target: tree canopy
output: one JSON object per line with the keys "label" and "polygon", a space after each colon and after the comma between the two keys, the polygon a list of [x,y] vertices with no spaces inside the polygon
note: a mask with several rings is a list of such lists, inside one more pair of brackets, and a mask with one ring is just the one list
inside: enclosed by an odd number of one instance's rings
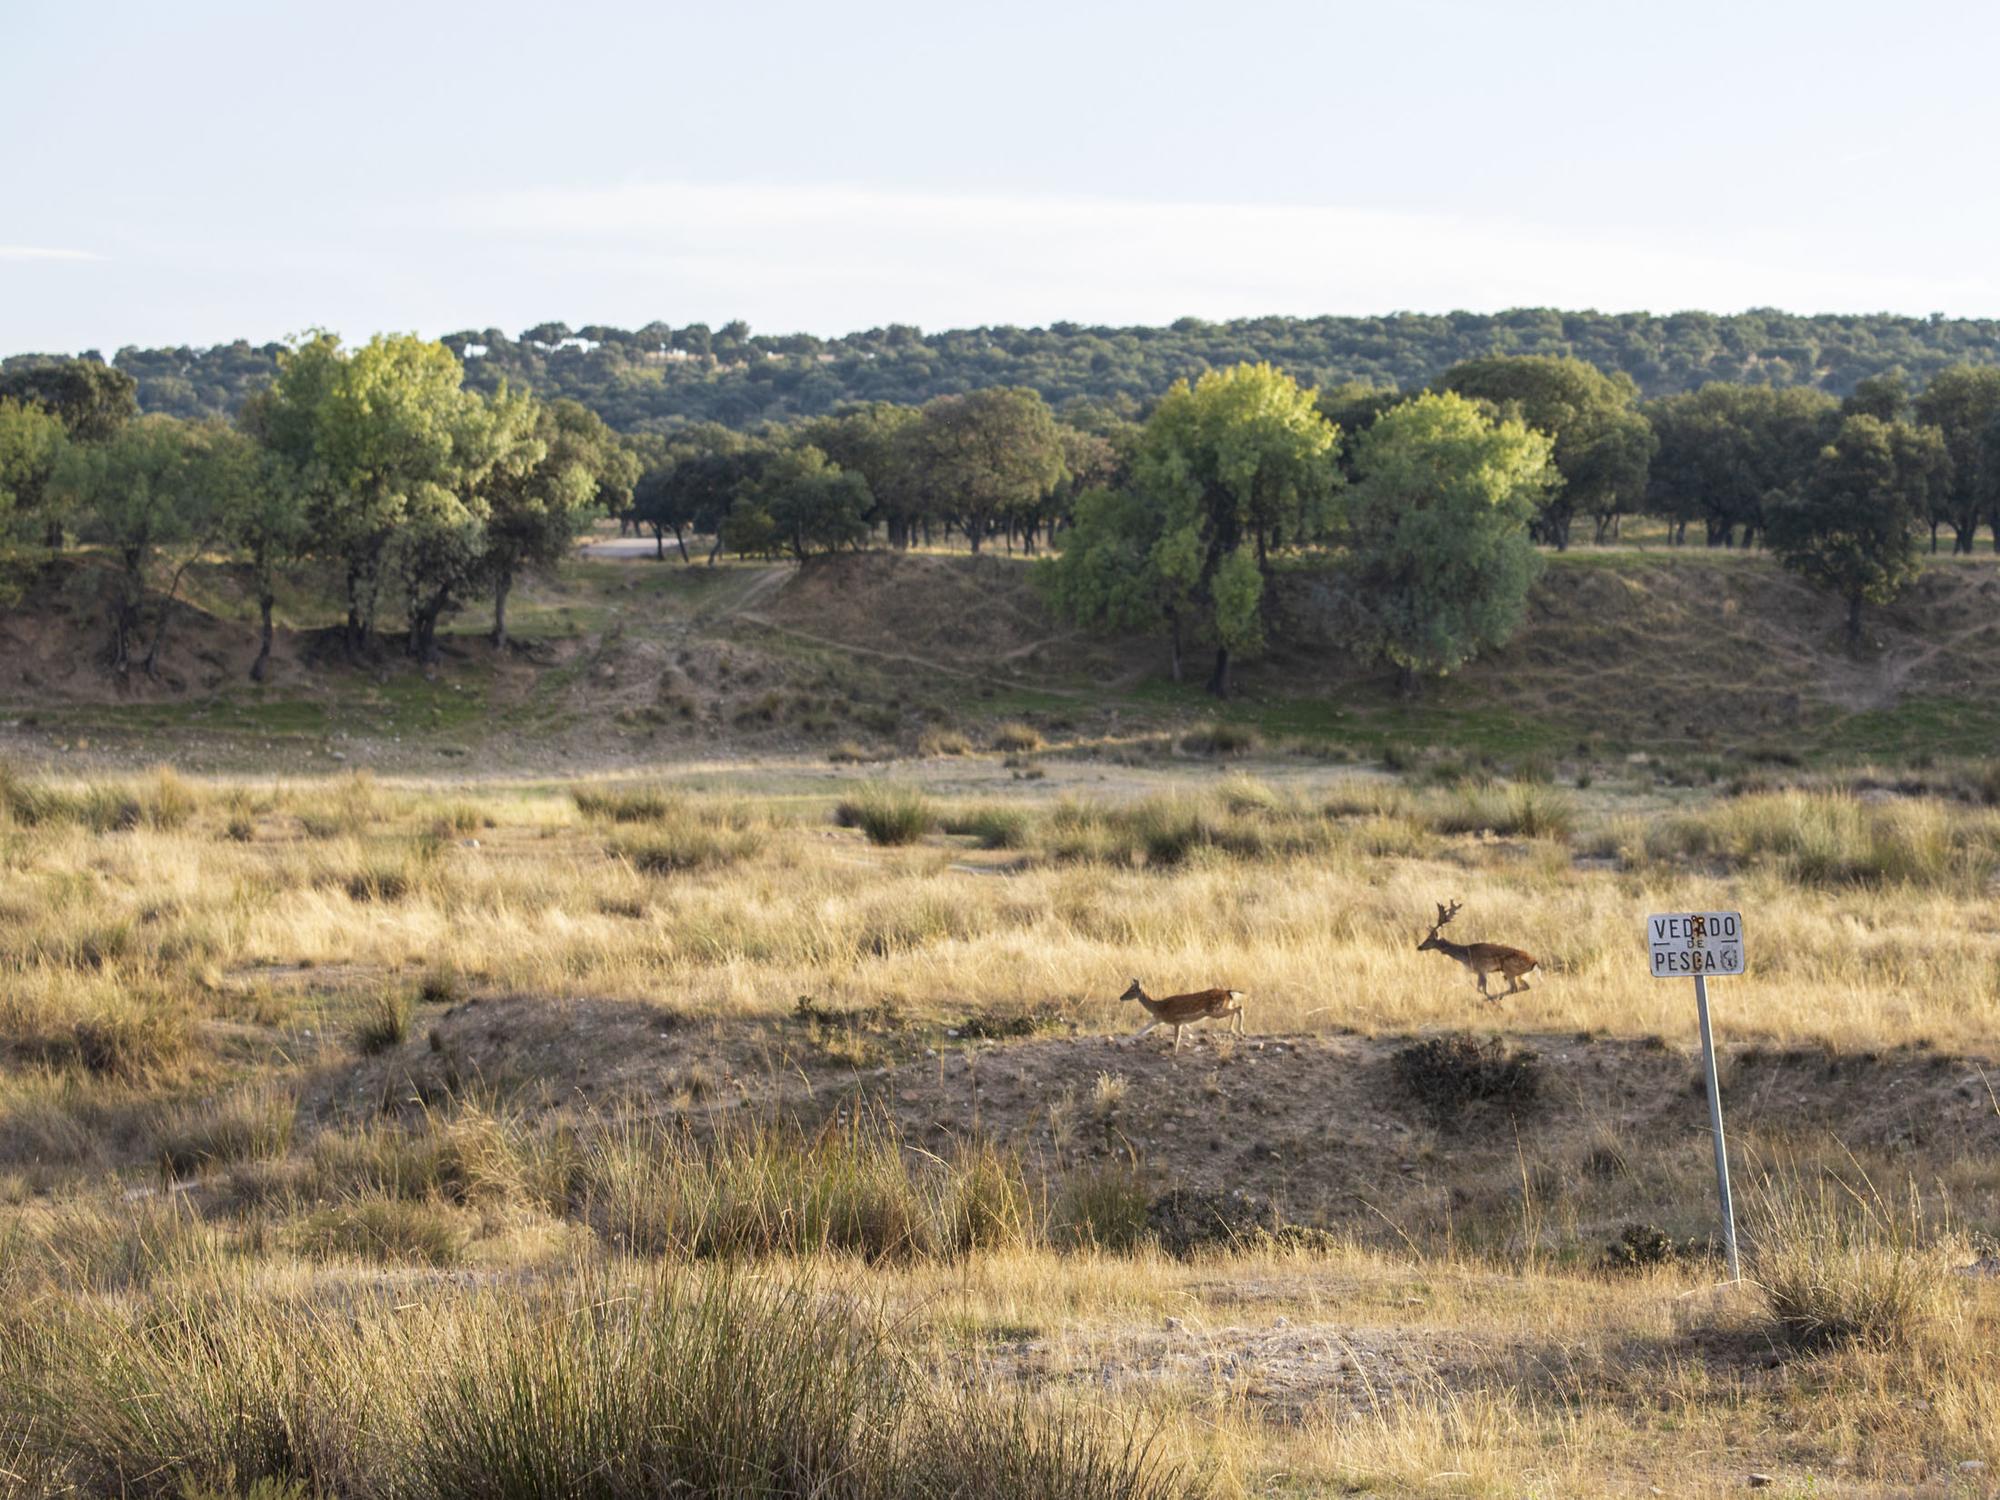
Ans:
{"label": "tree canopy", "polygon": [[1382,414],[1357,440],[1355,483],[1347,496],[1350,563],[1362,623],[1356,644],[1397,666],[1408,691],[1421,676],[1447,674],[1481,650],[1504,643],[1519,626],[1540,563],[1527,533],[1550,487],[1560,482],[1549,438],[1514,419],[1496,421],[1465,396],[1442,393],[1425,395]]}

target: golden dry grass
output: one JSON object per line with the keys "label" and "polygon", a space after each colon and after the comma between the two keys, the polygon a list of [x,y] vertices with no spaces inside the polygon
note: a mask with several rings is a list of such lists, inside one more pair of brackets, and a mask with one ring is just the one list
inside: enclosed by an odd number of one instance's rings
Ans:
{"label": "golden dry grass", "polygon": [[[1686,1038],[1687,994],[1646,975],[1641,923],[1648,910],[1743,908],[1752,972],[1715,990],[1728,1040],[1852,1052],[1914,1044],[1977,1054],[1990,1045],[2000,951],[1989,910],[2000,814],[1932,797],[1870,802],[1839,786],[1666,800],[1651,788],[1210,774],[1197,786],[1136,797],[932,796],[938,831],[895,845],[835,825],[832,793],[386,786],[370,780],[204,784],[165,774],[125,783],[0,785],[0,1345],[46,1353],[68,1322],[105,1339],[92,1357],[136,1358],[102,1320],[223,1299],[235,1326],[271,1339],[287,1308],[420,1290],[423,1349],[529,1327],[536,1307],[597,1277],[635,1275],[624,1256],[757,1258],[780,1284],[837,1274],[847,1293],[890,1310],[894,1345],[939,1380],[1088,1394],[1092,1432],[1141,1431],[1220,1493],[1699,1494],[1739,1489],[1749,1468],[1780,1469],[1796,1493],[1978,1493],[2000,1452],[2000,1316],[1992,1279],[1966,1278],[1952,1203],[1990,1223],[1996,1191],[1990,1163],[1925,1159],[1924,1209],[1883,1225],[1829,1220],[1820,1147],[1789,1159],[1768,1139],[1759,1287],[1717,1291],[1702,1260],[1613,1277],[1579,1253],[1655,1164],[1640,1143],[1605,1140],[1606,1179],[1565,1183],[1572,1160],[1520,1144],[1514,1225],[1435,1235],[1415,1222],[1308,1255],[1254,1249],[1175,1262],[1149,1245],[1143,1193],[1118,1165],[1068,1160],[1066,1140],[1114,1136],[1135,1101],[1117,1073],[1048,1104],[1058,1171],[1045,1183],[975,1141],[904,1159],[878,1141],[740,1136],[718,1148],[643,1114],[537,1114],[464,1078],[435,1093],[411,1071],[367,1072],[366,1052],[422,1054],[429,1019],[471,994],[629,1005],[724,1036],[806,1021],[829,1057],[864,1054],[866,1016],[992,1016],[1124,1031],[1113,1000],[1133,972],[1250,990],[1259,1034],[1402,1033],[1475,1023],[1528,1033]],[[1523,945],[1543,959],[1530,991],[1485,1010],[1461,970],[1415,948],[1436,901],[1463,899],[1457,934]],[[409,1353],[379,1326],[305,1317],[299,1336],[338,1394]],[[0,1470],[47,1458],[0,1375]],[[660,1111],[709,1109],[701,1079],[684,1077]],[[1699,1153],[1683,1153],[1672,1195],[1704,1194]],[[329,1096],[346,1068],[377,1096]],[[1450,1184],[1451,1140],[1422,1146]],[[474,1293],[441,1275],[503,1278]]]}

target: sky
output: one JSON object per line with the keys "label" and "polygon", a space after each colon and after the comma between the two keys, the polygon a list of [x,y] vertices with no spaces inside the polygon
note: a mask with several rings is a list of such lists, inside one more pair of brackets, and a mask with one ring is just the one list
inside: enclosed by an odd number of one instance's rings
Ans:
{"label": "sky", "polygon": [[2000,6],[1764,1],[1571,4],[1444,0],[927,4],[493,0],[468,4],[0,0],[0,354],[275,339],[326,326],[355,339],[373,332],[746,321],[758,332],[832,334],[896,322],[935,327],[1551,307],[1667,312],[1690,308],[2000,316],[2000,194],[1992,189],[2000,94],[1986,76],[2000,48]]}

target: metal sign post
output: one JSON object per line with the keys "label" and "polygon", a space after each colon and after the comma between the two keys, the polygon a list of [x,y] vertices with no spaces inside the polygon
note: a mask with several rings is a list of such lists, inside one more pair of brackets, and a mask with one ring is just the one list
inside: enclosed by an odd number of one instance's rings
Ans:
{"label": "metal sign post", "polygon": [[1741,1277],[1706,980],[1709,974],[1741,975],[1744,971],[1741,914],[1732,912],[1658,914],[1648,917],[1652,972],[1655,978],[1693,976],[1728,1268],[1732,1282]]}

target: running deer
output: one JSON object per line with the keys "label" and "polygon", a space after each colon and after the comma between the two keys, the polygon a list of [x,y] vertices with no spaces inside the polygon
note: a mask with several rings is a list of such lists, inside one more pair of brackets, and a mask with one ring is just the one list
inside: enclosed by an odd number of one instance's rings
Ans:
{"label": "running deer", "polygon": [[1155,999],[1146,994],[1138,979],[1134,978],[1128,990],[1120,997],[1121,1001],[1138,1001],[1154,1019],[1132,1037],[1135,1042],[1163,1022],[1174,1027],[1174,1052],[1179,1052],[1182,1027],[1204,1020],[1234,1017],[1233,1030],[1240,1035],[1243,1028],[1243,1004],[1245,992],[1223,988],[1216,988]]}
{"label": "running deer", "polygon": [[1426,937],[1418,946],[1418,951],[1435,950],[1460,963],[1476,977],[1480,993],[1490,1001],[1498,1000],[1487,989],[1486,974],[1497,972],[1510,979],[1510,988],[1505,995],[1531,989],[1521,978],[1539,965],[1536,957],[1518,948],[1492,943],[1457,944],[1440,938],[1440,930],[1459,913],[1462,903],[1454,900],[1448,908],[1442,904],[1437,907],[1437,920]]}

